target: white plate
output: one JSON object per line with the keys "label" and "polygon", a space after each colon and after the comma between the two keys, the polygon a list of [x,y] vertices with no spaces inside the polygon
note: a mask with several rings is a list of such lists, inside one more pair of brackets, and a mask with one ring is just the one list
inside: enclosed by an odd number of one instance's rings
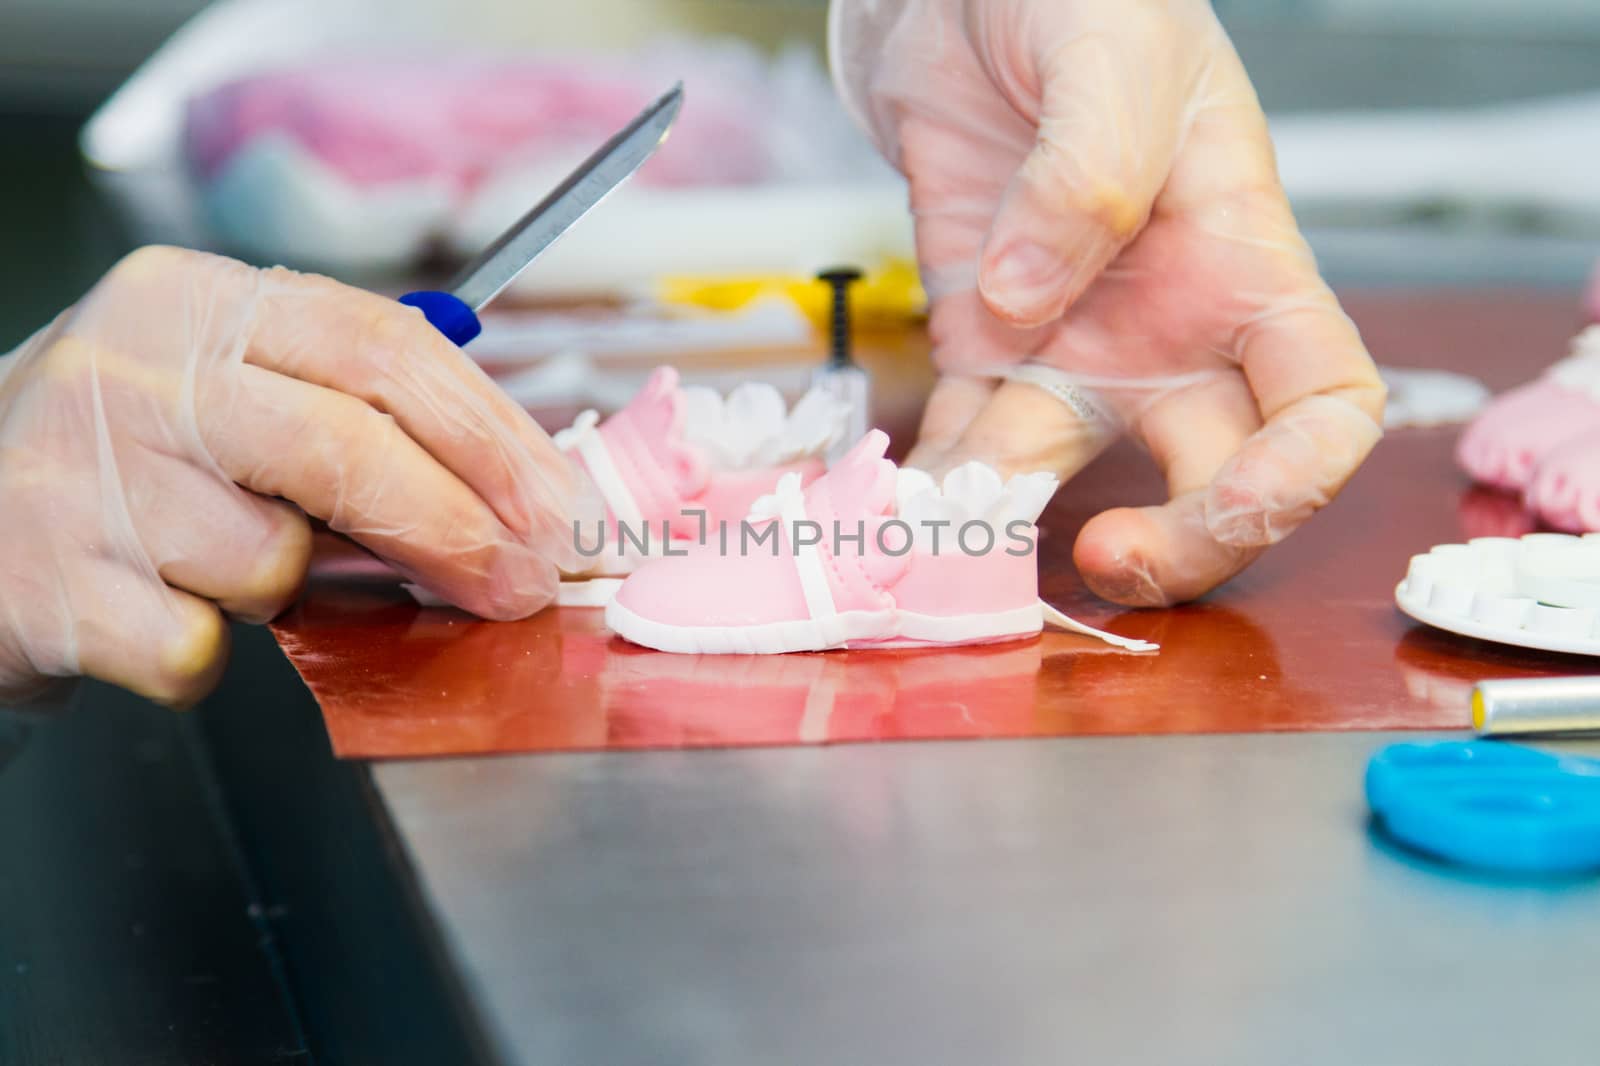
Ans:
{"label": "white plate", "polygon": [[1536,633],[1523,629],[1513,629],[1477,622],[1468,617],[1431,609],[1425,604],[1406,596],[1406,582],[1402,581],[1396,588],[1396,602],[1401,611],[1416,620],[1437,628],[1461,635],[1503,644],[1541,650],[1595,656],[1600,656],[1600,640],[1592,639],[1566,638]]}
{"label": "white plate", "polygon": [[[1537,592],[1547,586],[1561,590],[1546,580],[1535,589],[1521,587],[1533,576],[1570,569],[1570,561],[1594,558],[1589,549],[1600,538],[1547,534],[1531,534],[1517,541],[1507,538],[1481,538],[1465,544],[1440,545],[1412,559],[1407,576],[1396,588],[1395,601],[1402,612],[1421,622],[1453,633],[1501,644],[1562,653],[1600,656],[1600,610],[1587,606],[1558,606],[1543,602]],[[1574,572],[1562,577],[1590,582],[1593,576]]]}

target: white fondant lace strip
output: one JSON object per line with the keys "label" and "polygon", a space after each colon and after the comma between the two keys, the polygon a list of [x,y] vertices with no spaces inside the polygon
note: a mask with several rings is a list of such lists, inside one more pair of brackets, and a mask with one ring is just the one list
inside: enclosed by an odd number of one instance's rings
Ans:
{"label": "white fondant lace strip", "polygon": [[[820,553],[813,544],[793,548],[802,591],[810,617],[826,626],[838,616]],[[776,509],[778,519],[786,526],[793,546],[800,523],[808,521],[799,475],[792,473],[781,479],[772,496],[756,509],[757,513],[770,514]],[[1160,650],[1158,644],[1134,638],[1124,637],[1092,627],[1073,619],[1041,599],[1038,603],[1042,622],[1061,629],[1098,639],[1115,647],[1134,652],[1148,652]]]}
{"label": "white fondant lace strip", "polygon": [[1159,644],[1134,638],[1124,637],[1091,627],[1072,618],[1041,599],[1040,604],[1044,623],[1071,632],[1095,638],[1116,647],[1136,652],[1159,651]]}
{"label": "white fondant lace strip", "polygon": [[798,545],[798,533],[800,525],[808,521],[805,506],[804,496],[798,473],[788,473],[780,481],[775,492],[780,504],[780,518],[787,530],[804,598],[811,618],[820,622],[832,619],[838,613],[817,546],[813,544]]}
{"label": "white fondant lace strip", "polygon": [[636,531],[643,530],[643,516],[636,500],[610,454],[604,439],[598,431],[598,413],[592,409],[581,413],[569,429],[556,435],[555,442],[561,448],[571,448],[577,452],[617,522]]}

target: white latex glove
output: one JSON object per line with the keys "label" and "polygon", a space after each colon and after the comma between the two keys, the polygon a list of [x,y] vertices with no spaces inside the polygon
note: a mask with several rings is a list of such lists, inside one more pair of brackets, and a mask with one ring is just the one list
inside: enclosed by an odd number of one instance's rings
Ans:
{"label": "white latex glove", "polygon": [[[1091,519],[1076,542],[1075,561],[1092,590],[1129,605],[1158,605],[1197,597],[1233,575],[1334,497],[1379,438],[1384,388],[1358,334],[1321,278],[1281,188],[1265,120],[1244,69],[1210,7],[1200,0],[834,0],[830,29],[835,78],[848,105],[908,180],[924,282],[933,300],[931,330],[941,380],[929,403],[911,463],[939,471],[977,457],[1010,472],[1051,470],[1065,479],[1080,470],[1120,432],[1134,433],[1165,472],[1171,499],[1163,506],[1115,509]],[[1073,402],[1004,376],[1022,362]]]}
{"label": "white latex glove", "polygon": [[72,309],[0,361],[0,697],[27,698],[58,678],[89,674],[175,706],[192,702],[212,687],[226,658],[225,613],[247,620],[268,620],[298,596],[310,551],[309,513],[382,556],[415,581],[467,610],[496,620],[525,616],[553,600],[560,567],[576,568],[570,520],[597,512],[590,490],[534,422],[414,309],[332,281],[176,249],[151,247],[127,256]]}

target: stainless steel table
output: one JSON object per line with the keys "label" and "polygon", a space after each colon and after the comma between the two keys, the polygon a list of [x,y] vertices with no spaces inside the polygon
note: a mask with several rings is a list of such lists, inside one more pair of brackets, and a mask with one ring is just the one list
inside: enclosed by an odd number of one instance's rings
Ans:
{"label": "stainless steel table", "polygon": [[1591,880],[1515,883],[1448,872],[1393,848],[1369,829],[1360,785],[1366,757],[1395,734],[1266,734],[473,759],[379,764],[372,775],[448,957],[496,1056],[506,1063],[705,1064],[1220,1064],[1592,1064],[1600,1053],[1593,1011],[1600,946],[1600,886]]}

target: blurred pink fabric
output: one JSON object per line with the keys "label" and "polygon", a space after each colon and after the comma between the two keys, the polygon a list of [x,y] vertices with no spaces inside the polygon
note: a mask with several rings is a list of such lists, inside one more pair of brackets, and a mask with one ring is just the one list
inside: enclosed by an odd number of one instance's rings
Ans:
{"label": "blurred pink fabric", "polygon": [[[244,78],[221,86],[189,102],[184,145],[190,169],[202,182],[212,179],[235,153],[264,134],[284,134],[351,183],[365,187],[418,178],[443,178],[465,194],[494,172],[523,163],[586,155],[621,128],[674,80],[654,64],[615,59],[535,59],[512,61],[459,57],[440,59],[341,59]],[[731,91],[697,93],[685,106],[668,144],[641,170],[638,181],[657,185],[738,184],[765,180],[772,168],[762,137],[759,94]],[[726,80],[737,81],[738,71],[728,71]]]}

